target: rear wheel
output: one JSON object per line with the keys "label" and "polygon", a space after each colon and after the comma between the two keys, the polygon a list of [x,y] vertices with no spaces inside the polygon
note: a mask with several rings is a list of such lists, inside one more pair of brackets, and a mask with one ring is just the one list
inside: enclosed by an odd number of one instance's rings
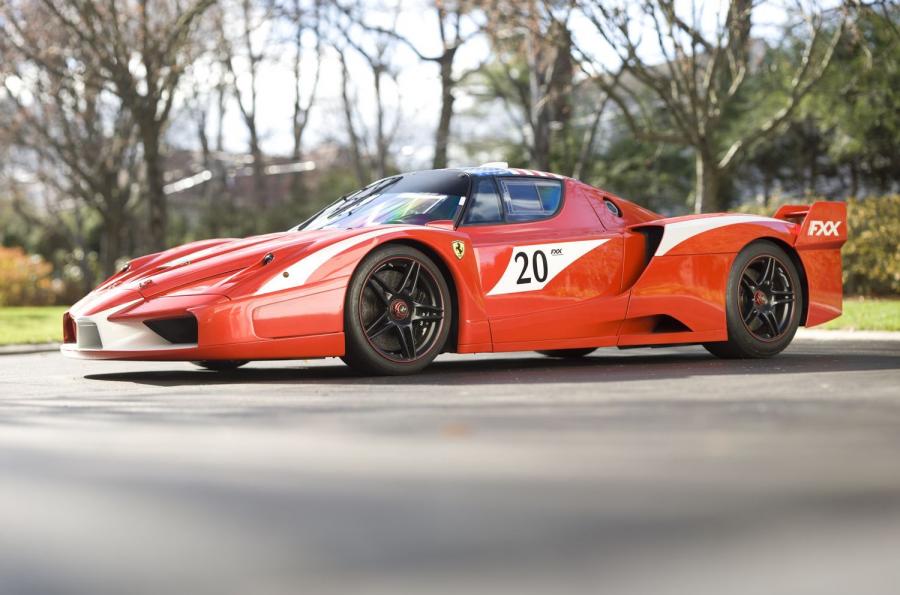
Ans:
{"label": "rear wheel", "polygon": [[397,375],[416,373],[425,367],[443,350],[452,324],[452,312],[450,290],[440,270],[430,258],[417,249],[403,245],[389,245],[371,252],[359,265],[348,288],[345,309],[346,353],[343,360],[360,373],[380,375]]}
{"label": "rear wheel", "polygon": [[574,359],[586,356],[595,351],[595,348],[574,348],[570,349],[546,350],[539,350],[536,352],[548,357],[568,359]]}
{"label": "rear wheel", "polygon": [[191,362],[195,365],[202,368],[213,371],[229,371],[234,370],[248,363],[250,360],[209,360],[205,361],[197,361]]}
{"label": "rear wheel", "polygon": [[705,348],[716,356],[724,358],[760,358],[773,356],[784,350],[791,342],[800,323],[803,300],[803,288],[795,265],[785,251],[771,242],[763,241],[752,244],[743,250],[736,258],[729,276],[726,299],[726,309],[728,341],[704,344]]}

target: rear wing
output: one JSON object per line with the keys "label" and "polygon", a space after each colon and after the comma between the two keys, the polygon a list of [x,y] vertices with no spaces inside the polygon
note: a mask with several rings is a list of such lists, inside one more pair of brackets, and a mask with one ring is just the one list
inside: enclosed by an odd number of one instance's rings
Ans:
{"label": "rear wing", "polygon": [[846,204],[842,202],[821,201],[808,205],[782,205],[775,214],[774,218],[793,222],[800,226],[795,243],[796,249],[839,249],[846,241],[848,232],[847,225]]}

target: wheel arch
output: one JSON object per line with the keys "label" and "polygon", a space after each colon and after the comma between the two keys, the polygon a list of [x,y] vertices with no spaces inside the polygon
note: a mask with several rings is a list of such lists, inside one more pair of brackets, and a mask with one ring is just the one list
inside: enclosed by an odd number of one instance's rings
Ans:
{"label": "wheel arch", "polygon": [[442,351],[455,351],[459,341],[459,322],[460,316],[459,293],[456,276],[444,256],[427,243],[413,238],[405,237],[392,238],[373,247],[372,251],[388,245],[405,245],[419,250],[428,256],[440,270],[446,281],[450,290],[451,299],[452,319],[447,341]]}
{"label": "wheel arch", "polygon": [[809,285],[807,273],[797,250],[791,245],[780,238],[772,236],[761,236],[748,243],[740,249],[742,251],[754,244],[764,242],[768,242],[776,245],[780,248],[784,250],[789,257],[799,273],[803,295],[803,301],[801,311],[800,323],[803,327],[806,323],[809,307]]}

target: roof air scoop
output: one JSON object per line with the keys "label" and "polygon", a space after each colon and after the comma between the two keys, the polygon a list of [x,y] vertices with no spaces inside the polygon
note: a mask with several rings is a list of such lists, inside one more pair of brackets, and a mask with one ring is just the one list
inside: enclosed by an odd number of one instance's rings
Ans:
{"label": "roof air scoop", "polygon": [[508,169],[510,168],[507,162],[501,162],[492,162],[484,163],[478,167],[485,168]]}

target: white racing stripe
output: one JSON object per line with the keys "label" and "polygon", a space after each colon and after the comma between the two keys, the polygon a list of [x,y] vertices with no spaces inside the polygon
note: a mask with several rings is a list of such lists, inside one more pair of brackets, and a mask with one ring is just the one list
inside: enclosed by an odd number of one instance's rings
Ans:
{"label": "white racing stripe", "polygon": [[221,250],[223,245],[228,241],[218,243],[210,247],[197,251],[189,253],[178,258],[158,265],[158,269],[165,269],[177,267],[206,257]]}
{"label": "white racing stripe", "polygon": [[681,243],[701,233],[734,224],[764,222],[774,222],[785,223],[780,220],[767,217],[748,215],[730,215],[718,217],[712,217],[674,222],[665,225],[662,239],[654,255],[659,256],[664,255]]}
{"label": "white racing stripe", "polygon": [[380,236],[399,231],[403,231],[418,228],[410,226],[397,226],[360,234],[334,243],[303,258],[277,274],[266,282],[256,291],[255,296],[298,287],[304,285],[308,280],[320,267],[331,259],[361,243]]}
{"label": "white racing stripe", "polygon": [[595,248],[607,242],[608,239],[548,243],[513,247],[509,263],[500,279],[487,295],[490,296],[534,291],[542,289],[571,264]]}

